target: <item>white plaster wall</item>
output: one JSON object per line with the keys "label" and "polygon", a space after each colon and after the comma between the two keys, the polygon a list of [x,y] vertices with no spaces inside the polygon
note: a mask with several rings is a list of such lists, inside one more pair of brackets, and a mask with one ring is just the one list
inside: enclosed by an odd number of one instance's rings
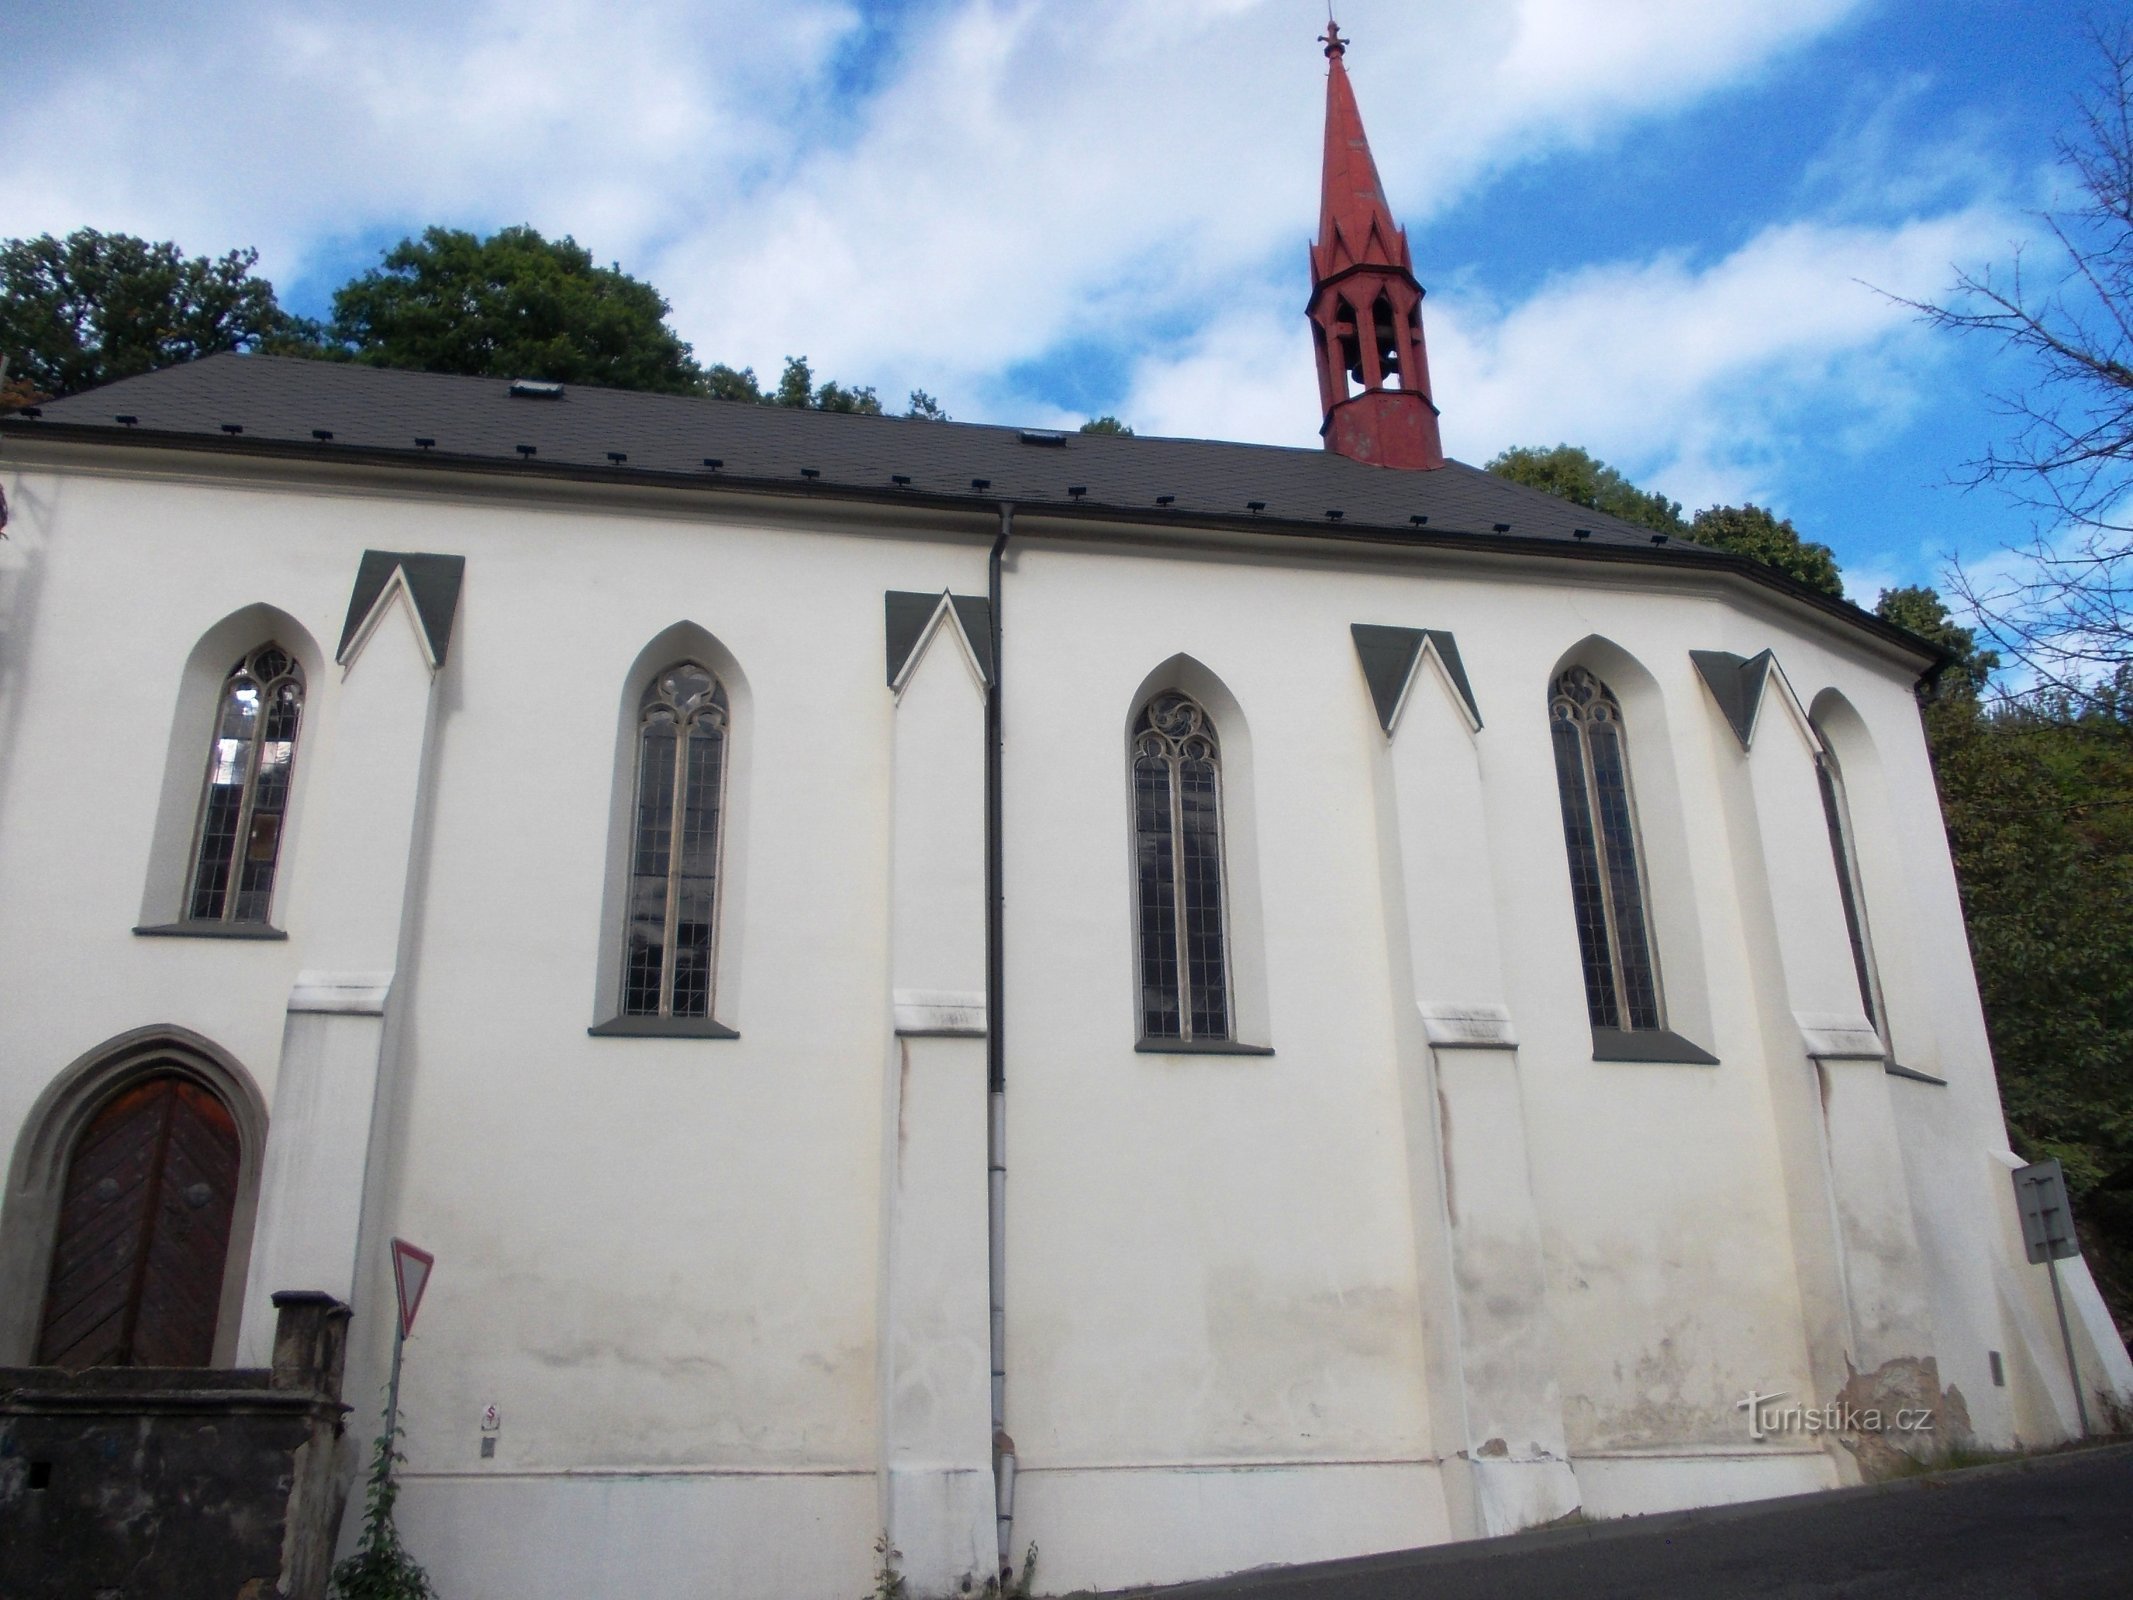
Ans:
{"label": "white plaster wall", "polygon": [[[1776,650],[1804,699],[1840,690],[1875,741],[1879,812],[1844,752],[1876,945],[1910,952],[1882,969],[1900,1060],[1949,1079],[1891,1097],[1948,1375],[1979,1405],[1988,1337],[2003,1339],[2002,1174],[1989,1159],[2005,1142],[1907,674],[1774,602],[1655,587],[1649,576],[1563,562],[1522,571],[1439,560],[1050,540],[1025,527],[1005,576],[1008,1009],[1007,1423],[1023,1463],[1016,1541],[1043,1547],[1045,1584],[1137,1582],[1445,1537],[1452,1529],[1425,1348],[1444,1286],[1419,1270],[1376,813],[1382,745],[1347,634],[1357,620],[1454,631],[1480,703],[1481,836],[1495,907],[1567,1438],[1589,1506],[1646,1509],[1827,1478],[1826,1458],[1744,1457],[1743,1393],[1817,1389],[1799,1243],[1819,1222],[1789,1172],[1772,1075],[1790,1070],[1768,1020],[1783,968],[1755,909],[1764,862],[1724,809],[1738,803],[1689,649]],[[195,640],[241,605],[278,605],[331,648],[363,547],[462,553],[468,564],[412,879],[397,1082],[382,1116],[349,1398],[373,1406],[388,1349],[383,1237],[404,1234],[440,1258],[407,1361],[408,1527],[451,1592],[578,1593],[583,1563],[613,1559],[655,1589],[846,1594],[864,1587],[877,1515],[884,1028],[890,1013],[891,695],[881,682],[883,590],[982,592],[987,529],[945,535],[836,513],[558,494],[542,500],[37,472],[7,482],[16,517],[0,553],[0,966],[11,974],[0,1044],[0,1131],[11,1132],[51,1075],[98,1040],[150,1021],[181,1023],[229,1048],[271,1093],[287,995],[319,911],[301,788],[282,889],[287,945],[134,938],[176,681]],[[747,892],[720,929],[740,964],[719,1009],[738,1041],[594,1038],[618,696],[644,643],[684,619],[709,632],[748,676],[750,730],[729,777],[747,812]],[[1221,682],[1249,727],[1257,912],[1234,934],[1255,948],[1268,1058],[1137,1053],[1125,725],[1147,674],[1182,653]],[[1718,1068],[1592,1061],[1544,708],[1552,665],[1581,649],[1620,667],[1671,1022],[1721,1059]],[[83,645],[144,706],[141,737],[83,737]],[[313,682],[298,771],[329,770],[337,674]],[[496,1457],[479,1457],[481,1408],[500,1409]]]}
{"label": "white plaster wall", "polygon": [[[17,469],[6,476],[12,518],[0,552],[0,973],[0,1136],[11,1148],[33,1101],[69,1063],[131,1028],[177,1025],[211,1039],[244,1067],[272,1103],[285,1001],[301,961],[313,865],[303,850],[315,792],[310,773],[330,758],[337,677],[318,663],[337,637],[362,539],[290,500],[219,485],[163,486]],[[278,870],[274,919],[293,934],[288,942],[135,937],[139,922],[181,675],[197,641],[232,613],[263,602],[292,615],[311,636],[283,642],[312,657],[286,848]],[[183,786],[196,798],[205,770],[205,744],[190,755]]]}

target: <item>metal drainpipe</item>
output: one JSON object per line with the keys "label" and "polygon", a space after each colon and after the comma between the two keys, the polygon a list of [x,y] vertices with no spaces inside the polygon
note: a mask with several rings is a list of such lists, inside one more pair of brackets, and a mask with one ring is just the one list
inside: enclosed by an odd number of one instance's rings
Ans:
{"label": "metal drainpipe", "polygon": [[1015,1449],[1004,1427],[1005,1150],[1004,951],[1004,872],[1002,782],[1002,559],[1012,533],[1013,505],[1000,503],[1000,530],[988,558],[989,641],[991,664],[985,704],[985,797],[988,1131],[988,1257],[991,1413],[999,1566],[1004,1577],[1011,1572]]}

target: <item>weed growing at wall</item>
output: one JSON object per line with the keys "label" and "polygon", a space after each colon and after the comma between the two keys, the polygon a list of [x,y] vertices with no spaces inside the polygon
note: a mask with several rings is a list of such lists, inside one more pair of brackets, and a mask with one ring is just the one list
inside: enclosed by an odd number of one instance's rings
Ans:
{"label": "weed growing at wall", "polygon": [[[334,1569],[331,1591],[336,1600],[437,1600],[428,1575],[400,1543],[392,1514],[398,1491],[393,1476],[394,1465],[405,1459],[396,1446],[400,1429],[389,1407],[384,1430],[376,1440],[374,1458],[366,1492],[364,1533],[356,1551]],[[895,1597],[902,1595],[900,1578]]]}
{"label": "weed growing at wall", "polygon": [[873,1546],[877,1559],[875,1583],[868,1600],[906,1600],[907,1586],[905,1577],[896,1569],[895,1564],[901,1557],[901,1552],[892,1544],[885,1528],[878,1534]]}

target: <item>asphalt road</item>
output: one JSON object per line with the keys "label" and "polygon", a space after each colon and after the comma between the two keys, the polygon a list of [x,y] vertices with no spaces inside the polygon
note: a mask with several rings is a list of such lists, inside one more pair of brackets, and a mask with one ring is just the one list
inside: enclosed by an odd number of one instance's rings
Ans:
{"label": "asphalt road", "polygon": [[1816,1495],[1559,1528],[1464,1544],[1258,1572],[1152,1592],[1162,1600],[1547,1600],[1803,1600],[1807,1597],[1887,1600],[2133,1600],[2133,1445],[2121,1445]]}

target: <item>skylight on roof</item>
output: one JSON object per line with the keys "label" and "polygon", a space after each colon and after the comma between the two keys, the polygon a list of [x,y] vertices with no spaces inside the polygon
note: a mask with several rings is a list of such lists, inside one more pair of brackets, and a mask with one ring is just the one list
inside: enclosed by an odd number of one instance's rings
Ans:
{"label": "skylight on roof", "polygon": [[525,379],[511,381],[508,392],[514,397],[552,400],[562,398],[565,386],[559,382]]}

